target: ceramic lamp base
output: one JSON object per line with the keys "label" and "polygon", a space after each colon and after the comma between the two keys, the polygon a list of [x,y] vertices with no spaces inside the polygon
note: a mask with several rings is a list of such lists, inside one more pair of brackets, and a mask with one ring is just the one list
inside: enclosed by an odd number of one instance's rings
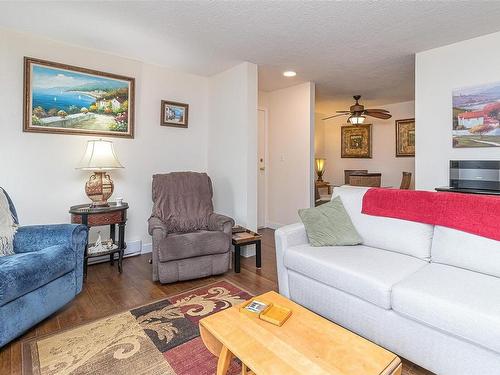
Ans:
{"label": "ceramic lamp base", "polygon": [[94,172],[86,183],[85,187],[85,191],[87,195],[92,201],[94,206],[106,206],[108,205],[107,201],[111,196],[113,192],[114,188],[113,182],[110,177],[106,172]]}

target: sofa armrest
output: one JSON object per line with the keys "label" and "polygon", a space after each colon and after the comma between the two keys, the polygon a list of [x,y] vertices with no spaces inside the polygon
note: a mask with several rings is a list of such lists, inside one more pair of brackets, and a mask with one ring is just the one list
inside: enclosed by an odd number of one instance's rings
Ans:
{"label": "sofa armrest", "polygon": [[83,268],[85,247],[88,239],[88,229],[85,225],[63,224],[57,224],[53,225],[43,225],[23,226],[19,227],[14,239],[14,252],[21,253],[35,252],[52,246],[59,245],[66,246],[74,251],[75,259],[76,295],[82,290],[83,276]]}
{"label": "sofa armrest", "polygon": [[288,273],[284,263],[284,257],[288,248],[304,244],[308,244],[308,240],[304,225],[301,223],[296,223],[279,228],[275,233],[276,253],[276,257],[278,277],[279,293],[290,298],[288,278]]}
{"label": "sofa armrest", "polygon": [[209,216],[208,229],[211,231],[222,231],[228,235],[232,235],[232,227],[233,227],[235,223],[233,219],[227,216],[221,214],[213,213]]}

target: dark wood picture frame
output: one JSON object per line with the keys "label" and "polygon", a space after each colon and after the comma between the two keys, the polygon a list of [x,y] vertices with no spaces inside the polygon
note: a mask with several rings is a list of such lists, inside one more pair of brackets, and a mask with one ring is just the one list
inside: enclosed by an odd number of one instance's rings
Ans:
{"label": "dark wood picture frame", "polygon": [[[409,131],[413,129],[413,137],[415,137],[415,121],[414,117],[409,119],[403,119],[395,121],[395,134],[396,138],[395,145],[395,157],[415,157],[415,139],[413,139],[413,146],[409,144],[409,140],[410,136]],[[408,148],[413,149],[412,151],[408,151]]]}
{"label": "dark wood picture frame", "polygon": [[[363,124],[364,125],[341,126],[341,158],[372,158],[372,124]],[[361,151],[350,147],[350,137],[354,136],[362,137]]]}
{"label": "dark wood picture frame", "polygon": [[[23,131],[28,132],[79,135],[96,135],[112,137],[129,138],[134,138],[135,94],[135,78],[104,72],[86,68],[55,62],[29,57],[24,57],[23,112]],[[127,114],[127,132],[117,131],[104,131],[88,129],[80,129],[59,127],[37,126],[32,124],[32,77],[31,72],[33,64],[45,67],[65,70],[70,72],[87,74],[122,81],[128,82],[128,91],[127,99],[128,103]]]}
{"label": "dark wood picture frame", "polygon": [[[161,100],[160,125],[163,126],[176,127],[183,128],[188,128],[188,126],[189,104],[171,101]],[[178,107],[182,108],[184,112],[184,117],[182,122],[174,121],[168,121],[165,116],[167,115],[165,111],[167,106]]]}

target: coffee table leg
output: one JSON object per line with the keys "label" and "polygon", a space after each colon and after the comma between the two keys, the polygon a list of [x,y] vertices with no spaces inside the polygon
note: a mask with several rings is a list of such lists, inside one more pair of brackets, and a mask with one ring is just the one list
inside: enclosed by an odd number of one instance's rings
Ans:
{"label": "coffee table leg", "polygon": [[256,268],[261,268],[261,242],[260,240],[256,242]]}
{"label": "coffee table leg", "polygon": [[240,273],[240,262],[241,250],[240,245],[235,245],[234,260],[234,267],[235,273]]}
{"label": "coffee table leg", "polygon": [[230,365],[232,358],[233,360],[233,354],[226,348],[228,347],[223,346],[221,352],[219,356],[217,368],[217,375],[226,375]]}

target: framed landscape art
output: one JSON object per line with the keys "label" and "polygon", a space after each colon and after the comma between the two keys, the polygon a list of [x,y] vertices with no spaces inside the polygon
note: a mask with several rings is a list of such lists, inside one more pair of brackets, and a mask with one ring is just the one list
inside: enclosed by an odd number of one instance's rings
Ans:
{"label": "framed landscape art", "polygon": [[460,148],[485,147],[500,147],[500,82],[467,87],[453,90],[452,95],[452,103],[453,109],[452,126],[453,148]]}
{"label": "framed landscape art", "polygon": [[415,157],[415,119],[404,119],[395,121],[396,137],[396,157]]}
{"label": "framed landscape art", "polygon": [[134,78],[127,77],[64,64],[24,57],[24,118],[23,131],[28,132],[36,132],[66,134],[93,135],[134,138]]}
{"label": "framed landscape art", "polygon": [[345,126],[341,126],[341,158],[372,158],[372,124],[365,124],[367,125]]}
{"label": "framed landscape art", "polygon": [[161,103],[161,120],[160,125],[165,126],[177,127],[188,128],[188,116],[189,106],[188,104],[169,101],[164,101],[164,99]]}

